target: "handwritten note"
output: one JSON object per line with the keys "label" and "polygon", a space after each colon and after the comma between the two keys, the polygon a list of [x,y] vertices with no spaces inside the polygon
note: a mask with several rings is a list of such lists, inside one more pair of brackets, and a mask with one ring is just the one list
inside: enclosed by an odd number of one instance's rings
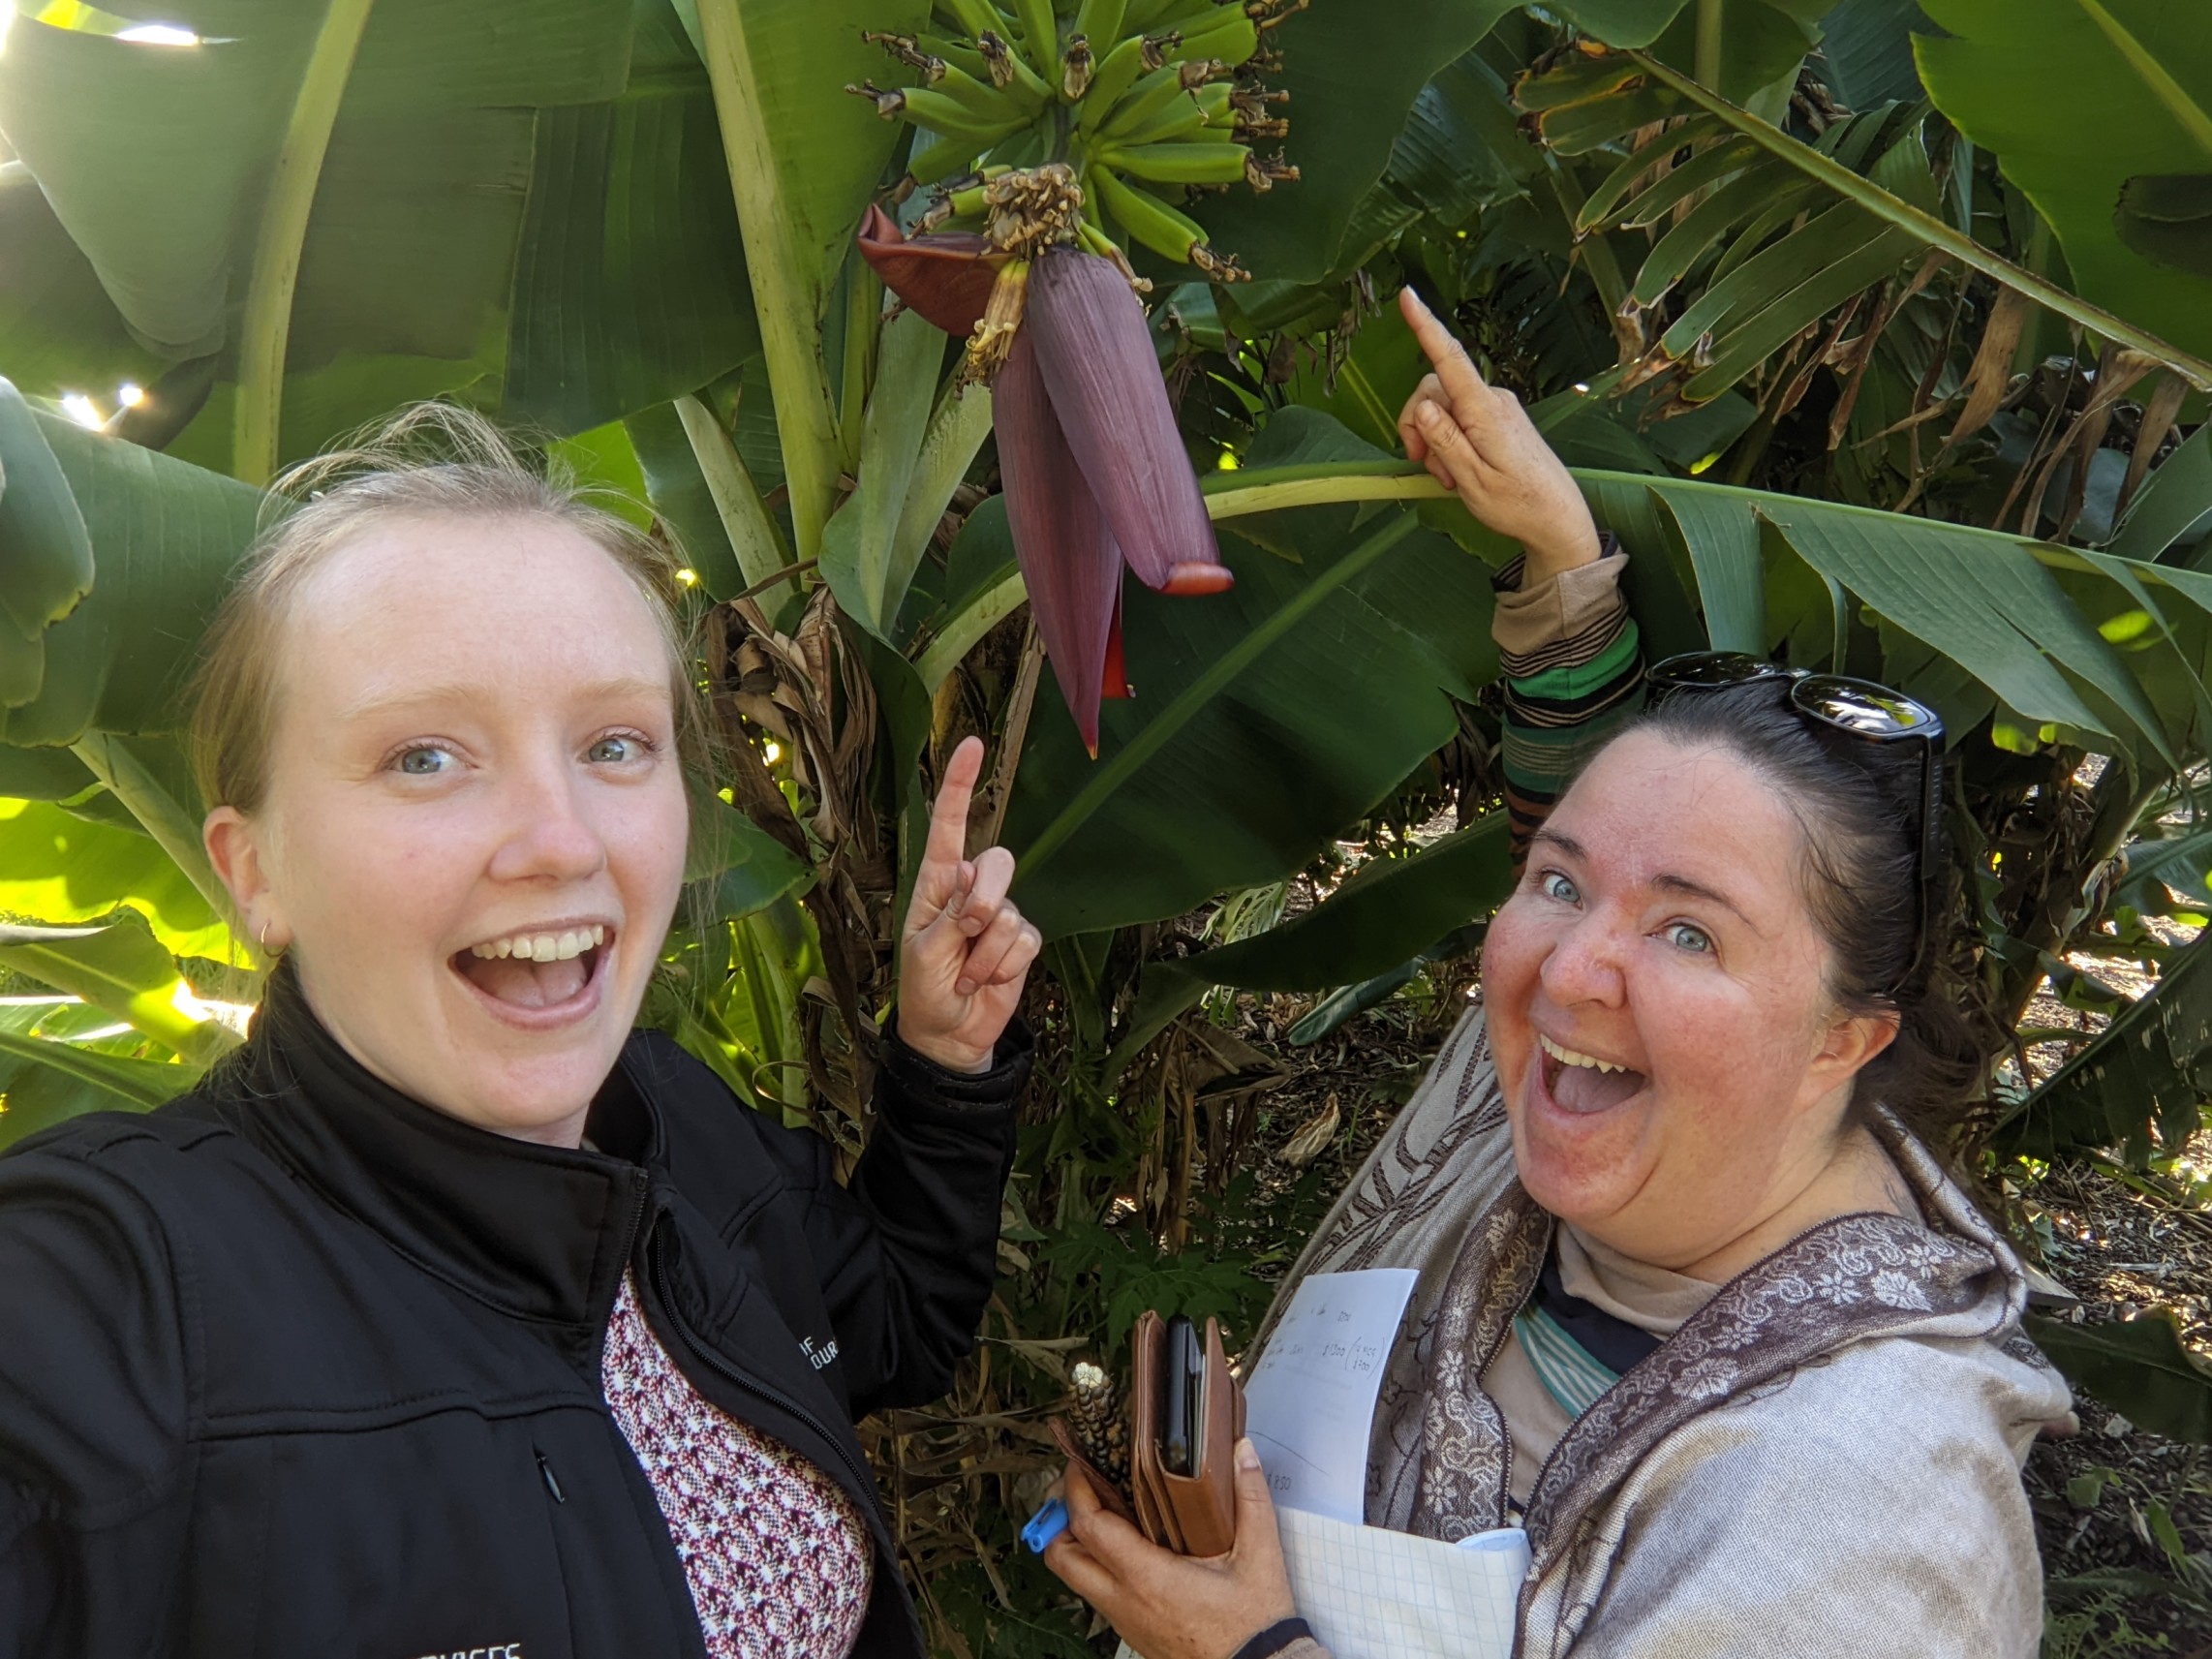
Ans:
{"label": "handwritten note", "polygon": [[1300,1284],[1246,1382],[1247,1430],[1261,1456],[1277,1505],[1357,1524],[1364,1520],[1366,1470],[1373,1412],[1388,1359],[1418,1275],[1408,1268],[1310,1275]]}

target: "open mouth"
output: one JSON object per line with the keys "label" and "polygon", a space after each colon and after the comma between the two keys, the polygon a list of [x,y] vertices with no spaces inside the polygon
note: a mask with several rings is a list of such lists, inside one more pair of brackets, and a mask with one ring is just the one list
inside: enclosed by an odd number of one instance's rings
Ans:
{"label": "open mouth", "polygon": [[490,1000],[518,1012],[555,1009],[581,998],[594,982],[609,953],[614,931],[603,924],[594,923],[525,931],[483,941],[455,954],[449,961],[454,970]]}
{"label": "open mouth", "polygon": [[1648,1081],[1646,1075],[1617,1062],[1609,1061],[1567,1048],[1538,1031],[1543,1085],[1550,1098],[1564,1111],[1579,1115],[1596,1114],[1619,1105],[1643,1090]]}

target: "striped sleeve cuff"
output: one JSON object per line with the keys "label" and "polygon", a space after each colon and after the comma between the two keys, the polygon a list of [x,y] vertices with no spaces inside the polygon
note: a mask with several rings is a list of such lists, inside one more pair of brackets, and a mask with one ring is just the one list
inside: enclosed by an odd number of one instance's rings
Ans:
{"label": "striped sleeve cuff", "polygon": [[1525,556],[1516,558],[1491,578],[1498,595],[1492,621],[1492,632],[1506,676],[1520,678],[1597,654],[1627,620],[1627,608],[1620,585],[1628,558],[1609,535],[1599,559],[1524,589]]}

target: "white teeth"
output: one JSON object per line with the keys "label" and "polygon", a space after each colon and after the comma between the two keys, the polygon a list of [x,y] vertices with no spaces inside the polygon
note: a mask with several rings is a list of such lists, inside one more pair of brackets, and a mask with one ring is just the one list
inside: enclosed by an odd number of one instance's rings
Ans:
{"label": "white teeth", "polygon": [[1565,1048],[1539,1032],[1538,1039],[1543,1051],[1565,1065],[1596,1068],[1603,1074],[1630,1070],[1625,1064],[1608,1061]]}
{"label": "white teeth", "polygon": [[603,924],[595,924],[584,928],[567,931],[560,934],[520,934],[470,946],[470,954],[481,959],[506,959],[544,962],[574,959],[588,950],[603,947],[608,932]]}

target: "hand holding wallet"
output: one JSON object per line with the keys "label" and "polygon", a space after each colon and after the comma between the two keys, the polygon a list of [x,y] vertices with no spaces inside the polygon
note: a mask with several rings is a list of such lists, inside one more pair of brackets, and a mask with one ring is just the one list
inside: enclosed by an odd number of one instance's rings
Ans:
{"label": "hand holding wallet", "polygon": [[1244,1399],[1227,1365],[1216,1319],[1207,1319],[1202,1344],[1192,1331],[1183,1353],[1170,1352],[1169,1323],[1148,1309],[1134,1329],[1128,1491],[1101,1471],[1061,1418],[1050,1425],[1060,1446],[1096,1490],[1103,1505],[1139,1527],[1150,1541],[1182,1554],[1215,1556],[1234,1545],[1236,1509],[1233,1458],[1244,1426]]}

